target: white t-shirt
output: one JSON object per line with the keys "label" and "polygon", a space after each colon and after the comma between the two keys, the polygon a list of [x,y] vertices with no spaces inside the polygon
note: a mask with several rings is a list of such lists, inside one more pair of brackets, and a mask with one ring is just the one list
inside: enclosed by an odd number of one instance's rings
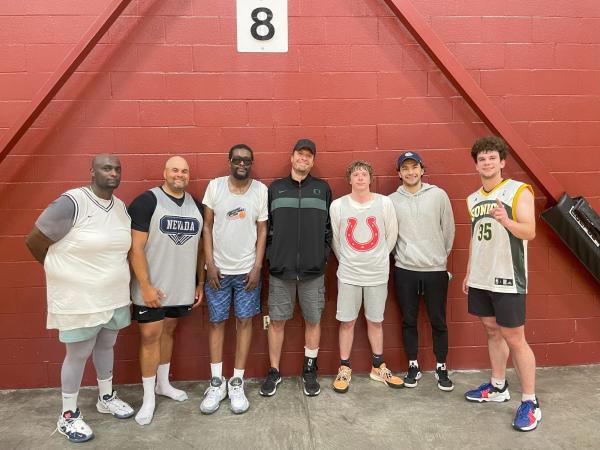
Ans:
{"label": "white t-shirt", "polygon": [[202,203],[214,211],[214,220],[212,232],[213,244],[213,256],[215,264],[224,275],[235,275],[248,273],[255,264],[256,252],[257,230],[256,222],[262,222],[268,220],[268,189],[263,183],[253,179],[250,186],[244,194],[237,194],[230,192],[228,184],[228,176],[223,176],[210,181]]}

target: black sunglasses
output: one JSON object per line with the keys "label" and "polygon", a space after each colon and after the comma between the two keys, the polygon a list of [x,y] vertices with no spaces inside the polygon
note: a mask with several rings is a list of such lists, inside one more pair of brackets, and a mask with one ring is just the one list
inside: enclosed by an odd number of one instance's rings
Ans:
{"label": "black sunglasses", "polygon": [[242,162],[247,166],[252,164],[253,163],[253,159],[249,157],[239,157],[235,156],[237,157],[232,157],[231,160],[230,160],[232,164],[237,165],[241,164]]}

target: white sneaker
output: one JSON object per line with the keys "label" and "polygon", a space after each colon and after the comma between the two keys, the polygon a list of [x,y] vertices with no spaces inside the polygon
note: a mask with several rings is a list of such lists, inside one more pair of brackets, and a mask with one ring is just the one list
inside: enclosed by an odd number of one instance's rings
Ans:
{"label": "white sneaker", "polygon": [[99,397],[96,405],[98,412],[108,414],[112,414],[114,418],[123,419],[129,418],[134,415],[134,411],[132,407],[118,397],[116,391],[112,391],[112,395],[105,395],[101,398]]}
{"label": "white sneaker", "polygon": [[65,436],[70,442],[79,443],[93,439],[94,435],[90,427],[83,421],[83,417],[78,407],[75,412],[69,411],[64,412],[60,417],[57,423],[56,431]]}
{"label": "white sneaker", "polygon": [[244,383],[242,379],[238,377],[230,378],[228,385],[228,392],[230,400],[230,407],[231,411],[235,414],[241,414],[246,412],[249,408],[249,402],[245,395],[244,388]]}
{"label": "white sneaker", "polygon": [[227,386],[224,378],[213,377],[211,380],[210,385],[204,393],[204,398],[200,406],[200,411],[204,414],[211,414],[218,410],[221,401],[224,400],[227,395]]}

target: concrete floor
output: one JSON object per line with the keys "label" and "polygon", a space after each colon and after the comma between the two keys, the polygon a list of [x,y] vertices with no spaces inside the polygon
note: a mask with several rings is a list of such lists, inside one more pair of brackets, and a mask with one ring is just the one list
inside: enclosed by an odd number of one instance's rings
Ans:
{"label": "concrete floor", "polygon": [[[96,388],[82,388],[79,405],[87,422],[94,430],[95,439],[83,444],[70,444],[59,432],[51,436],[60,410],[60,392],[56,389],[0,391],[0,449],[59,449],[77,447],[84,449],[260,449],[369,449],[373,448],[430,449],[476,448],[481,449],[600,449],[600,390],[598,386],[600,365],[538,369],[538,393],[544,417],[537,430],[527,433],[514,431],[511,426],[513,415],[520,402],[520,388],[514,372],[509,373],[511,401],[500,404],[474,404],[464,400],[463,393],[489,378],[489,371],[463,371],[450,373],[457,389],[449,393],[438,390],[432,372],[425,373],[417,388],[393,390],[362,375],[354,375],[349,393],[337,394],[331,388],[332,377],[321,377],[322,393],[316,398],[305,398],[298,377],[284,379],[274,397],[264,398],[258,394],[259,380],[248,380],[245,389],[252,406],[246,414],[236,416],[229,411],[227,399],[215,414],[207,417],[199,413],[199,404],[207,382],[183,382],[174,384],[188,392],[190,400],[180,403],[158,396],[153,424],[141,428],[133,419],[119,420],[98,413],[95,408]],[[120,397],[139,408],[142,396],[141,385],[117,386]]]}

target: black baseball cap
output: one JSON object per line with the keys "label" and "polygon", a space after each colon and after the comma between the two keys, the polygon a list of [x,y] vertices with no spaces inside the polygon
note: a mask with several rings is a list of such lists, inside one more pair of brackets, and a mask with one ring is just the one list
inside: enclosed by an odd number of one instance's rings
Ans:
{"label": "black baseball cap", "polygon": [[313,155],[313,157],[316,153],[316,146],[314,142],[312,140],[308,139],[299,139],[295,145],[293,149],[293,152],[299,151],[303,149],[306,149],[310,151]]}
{"label": "black baseball cap", "polygon": [[400,170],[401,165],[407,160],[411,159],[415,161],[423,167],[423,163],[421,158],[419,154],[415,152],[411,151],[407,151],[402,153],[399,157],[397,161],[397,170]]}

